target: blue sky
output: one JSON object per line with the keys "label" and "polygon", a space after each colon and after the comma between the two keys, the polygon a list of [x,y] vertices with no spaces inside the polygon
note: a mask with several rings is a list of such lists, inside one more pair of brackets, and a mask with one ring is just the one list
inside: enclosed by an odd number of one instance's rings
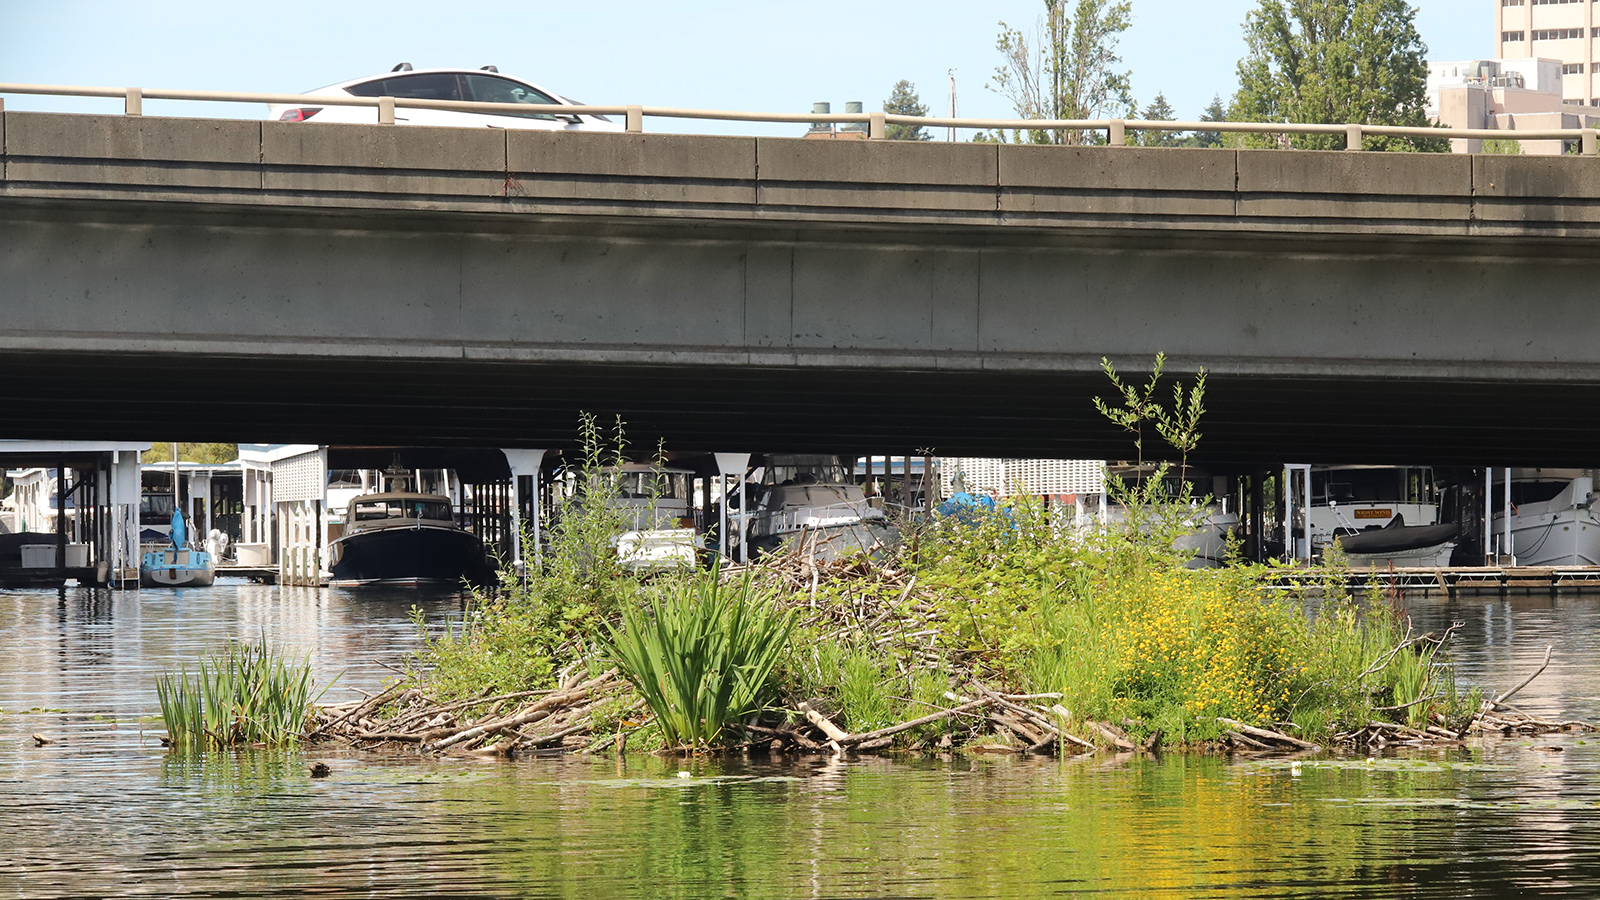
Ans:
{"label": "blue sky", "polygon": [[[403,59],[421,67],[489,64],[587,102],[776,111],[809,111],[812,101],[862,100],[876,110],[898,78],[912,79],[936,114],[947,108],[948,70],[955,69],[960,113],[972,116],[1009,116],[1005,101],[984,87],[999,60],[994,45],[998,21],[1032,25],[1041,7],[1039,0],[884,2],[735,3],[694,0],[666,3],[479,2],[461,5],[394,0],[385,4],[155,0],[140,3],[79,0],[0,0],[0,82],[295,92],[386,70]],[[1134,0],[1134,26],[1120,48],[1141,104],[1163,91],[1183,118],[1196,117],[1214,94],[1230,95],[1235,86],[1235,66],[1243,51],[1239,27],[1255,0]],[[1492,53],[1493,0],[1413,0],[1431,59],[1471,59]],[[5,98],[10,109],[118,110],[112,101],[66,101],[12,95]],[[669,130],[786,132],[795,126],[737,126],[727,123],[678,123]],[[262,107],[220,106],[204,114],[258,116]],[[174,106],[146,102],[146,113],[176,113]],[[182,114],[201,114],[194,104],[181,104]]]}

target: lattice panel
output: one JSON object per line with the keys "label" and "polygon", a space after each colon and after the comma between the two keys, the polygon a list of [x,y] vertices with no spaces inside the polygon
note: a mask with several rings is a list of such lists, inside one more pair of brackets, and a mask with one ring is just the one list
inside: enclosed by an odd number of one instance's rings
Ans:
{"label": "lattice panel", "polygon": [[272,463],[273,481],[273,500],[279,503],[303,501],[322,501],[325,495],[327,476],[323,454],[319,451],[302,454]]}

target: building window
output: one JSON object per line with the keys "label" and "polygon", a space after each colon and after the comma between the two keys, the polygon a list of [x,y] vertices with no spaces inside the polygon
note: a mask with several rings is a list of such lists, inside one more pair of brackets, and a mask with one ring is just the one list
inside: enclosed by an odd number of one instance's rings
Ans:
{"label": "building window", "polygon": [[[1509,31],[1502,33],[1501,39],[1503,43],[1520,42],[1524,41],[1524,32],[1520,31]],[[1596,29],[1597,36],[1600,36],[1600,29]]]}
{"label": "building window", "polygon": [[1585,65],[1581,63],[1563,64],[1562,71],[1563,75],[1572,74],[1583,74],[1585,71]]}
{"label": "building window", "polygon": [[1534,30],[1531,37],[1535,41],[1548,41],[1572,39],[1581,39],[1584,31],[1580,28],[1570,28],[1568,29],[1554,29]]}
{"label": "building window", "polygon": [[[1584,2],[1584,0],[1531,0],[1532,5],[1558,5]],[[1504,5],[1512,5],[1519,6],[1524,5],[1520,2],[1507,3]]]}
{"label": "building window", "polygon": [[1507,7],[1519,7],[1524,5],[1524,0],[1502,0],[1502,6]]}

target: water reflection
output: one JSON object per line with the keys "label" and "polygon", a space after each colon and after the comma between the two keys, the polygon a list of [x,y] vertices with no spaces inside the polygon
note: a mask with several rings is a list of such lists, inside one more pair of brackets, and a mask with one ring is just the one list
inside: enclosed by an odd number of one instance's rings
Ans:
{"label": "water reflection", "polygon": [[[1568,735],[1403,756],[1256,760],[1132,755],[1063,761],[998,757],[678,759],[546,756],[511,763],[356,754],[329,749],[168,754],[156,743],[154,676],[230,638],[264,634],[309,654],[319,683],[344,671],[335,693],[377,689],[418,639],[407,617],[414,601],[434,623],[462,613],[460,596],[379,595],[224,584],[211,589],[162,593],[0,592],[4,650],[0,659],[0,896],[449,895],[584,897],[1034,897],[1052,895],[1282,897],[1592,896],[1600,892],[1600,744]],[[1554,643],[1552,670],[1518,697],[1529,711],[1600,718],[1600,601],[1587,598],[1409,598],[1419,629],[1465,621],[1457,658],[1462,680],[1502,689],[1522,679]],[[330,778],[309,777],[313,762],[330,765]],[[35,748],[34,731],[59,741]]]}

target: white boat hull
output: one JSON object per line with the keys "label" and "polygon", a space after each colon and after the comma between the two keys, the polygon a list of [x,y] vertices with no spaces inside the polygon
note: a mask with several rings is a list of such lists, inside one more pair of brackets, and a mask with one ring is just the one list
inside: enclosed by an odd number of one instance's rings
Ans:
{"label": "white boat hull", "polygon": [[[1513,515],[1511,522],[1512,545],[1517,565],[1534,567],[1547,566],[1600,566],[1600,521],[1590,509],[1570,509],[1541,515]],[[1504,526],[1504,517],[1497,519],[1501,530]]]}
{"label": "white boat hull", "polygon": [[1456,545],[1456,541],[1448,541],[1441,544],[1388,553],[1372,554],[1347,554],[1347,564],[1352,568],[1385,570],[1389,569],[1442,568],[1448,566]]}
{"label": "white boat hull", "polygon": [[[1576,477],[1560,494],[1547,501],[1513,506],[1510,521],[1511,547],[1518,566],[1600,566],[1600,516],[1596,513],[1592,479],[1587,476]],[[1506,518],[1503,512],[1494,518],[1494,536],[1505,534]]]}

